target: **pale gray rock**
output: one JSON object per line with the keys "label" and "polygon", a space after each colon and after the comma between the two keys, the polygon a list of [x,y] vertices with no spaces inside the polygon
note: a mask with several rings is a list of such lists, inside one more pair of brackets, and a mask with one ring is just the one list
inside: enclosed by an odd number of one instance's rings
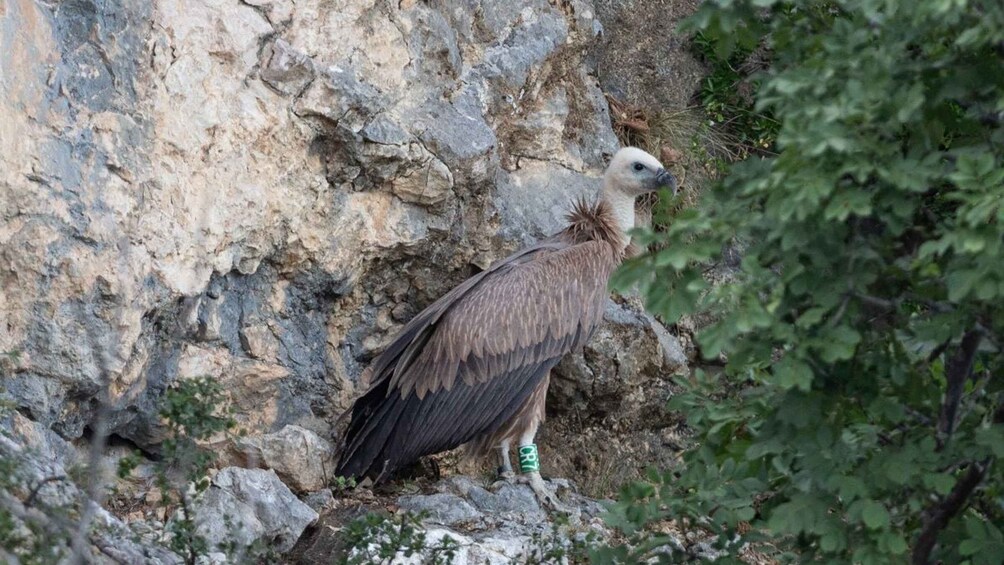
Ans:
{"label": "pale gray rock", "polygon": [[294,0],[241,0],[246,4],[261,9],[270,23],[274,25],[280,25],[286,23],[291,19],[294,5]]}
{"label": "pale gray rock", "polygon": [[291,549],[306,527],[317,520],[319,514],[294,496],[273,471],[228,467],[218,472],[214,477],[211,485],[193,505],[192,511],[196,525],[196,531],[207,540],[211,547],[222,547],[233,542],[239,548],[246,548],[259,539],[281,552]]}
{"label": "pale gray rock", "polygon": [[596,198],[601,186],[600,177],[583,174],[548,160],[525,158],[519,159],[519,169],[509,175],[499,178],[496,190],[496,201],[503,226],[500,232],[501,236],[518,240],[526,245],[559,231],[566,225],[566,215],[571,212],[574,201],[579,198],[589,201]]}
{"label": "pale gray rock", "polygon": [[[477,160],[491,160],[491,153],[497,148],[497,139],[494,132],[486,120],[477,92],[469,88],[463,90],[451,101],[443,101],[436,99],[427,99],[408,111],[406,118],[414,123],[419,131],[419,139],[435,154],[451,168],[472,174],[478,167]],[[485,180],[479,179],[475,175],[474,180]]]}
{"label": "pale gray rock", "polygon": [[318,69],[318,76],[307,91],[300,96],[294,106],[294,112],[299,116],[307,118],[314,117],[323,118],[335,126],[353,133],[358,132],[386,104],[379,90],[373,86],[359,79],[352,68],[333,64]]}
{"label": "pale gray rock", "polygon": [[[599,540],[608,539],[612,532],[604,526],[599,516],[601,508],[597,501],[575,494],[570,484],[560,481],[548,481],[551,488],[557,488],[566,502],[578,512],[578,518],[568,525],[555,525],[550,515],[542,510],[531,489],[526,484],[502,484],[487,490],[468,476],[455,476],[443,480],[431,487],[434,492],[398,497],[394,504],[398,512],[424,513],[423,528],[417,534],[426,538],[425,551],[410,557],[400,553],[393,559],[393,563],[424,563],[431,554],[429,548],[435,547],[446,537],[451,538],[458,547],[451,563],[466,565],[521,563],[543,558],[550,547],[571,546],[573,539],[592,531]],[[375,509],[362,509],[350,515],[335,510],[321,516],[318,527],[308,532],[287,557],[291,563],[305,564],[347,552],[358,552],[358,548],[348,548],[341,545],[338,533],[346,521]]]}
{"label": "pale gray rock", "polygon": [[316,512],[321,513],[331,508],[335,505],[336,501],[332,492],[330,489],[323,489],[318,491],[307,494],[307,495],[301,499]]}
{"label": "pale gray rock", "polygon": [[297,492],[308,492],[317,491],[327,486],[335,467],[334,454],[331,444],[313,432],[295,425],[287,425],[278,432],[236,439],[236,448],[247,465],[273,470],[286,485]]}
{"label": "pale gray rock", "polygon": [[679,338],[668,331],[665,326],[651,315],[646,313],[645,317],[659,342],[665,361],[665,370],[673,372],[687,369],[688,359]]}
{"label": "pale gray rock", "polygon": [[[79,437],[94,417],[94,398],[106,374],[113,387],[112,431],[144,447],[155,448],[162,436],[156,410],[165,389],[184,372],[225,379],[245,432],[260,436],[292,423],[325,432],[316,422],[334,417],[344,409],[365,363],[391,335],[366,312],[365,295],[409,264],[410,286],[387,309],[414,312],[464,278],[471,262],[487,264],[518,245],[557,230],[573,197],[595,195],[604,158],[616,149],[601,95],[580,52],[595,38],[584,32],[595,18],[588,6],[577,6],[572,16],[541,0],[525,5],[501,3],[403,3],[393,10],[351,0],[336,11],[315,0],[296,4],[283,0],[256,0],[244,3],[153,3],[124,7],[111,3],[19,4],[7,11],[0,33],[21,48],[0,60],[5,75],[24,77],[16,86],[4,86],[0,192],[0,270],[6,326],[0,336],[0,351],[19,350],[24,353],[4,385],[20,409],[68,439]],[[133,57],[149,44],[151,57]]]}
{"label": "pale gray rock", "polygon": [[490,47],[486,50],[483,63],[473,71],[481,78],[490,81],[497,81],[510,88],[517,89],[524,87],[528,78],[534,67],[543,61],[563,44],[568,35],[568,27],[564,17],[549,10],[531,11],[524,8],[518,19],[519,23],[510,31],[506,41],[499,45]]}
{"label": "pale gray rock", "polygon": [[[70,470],[73,466],[88,463],[86,459],[78,458],[75,448],[46,427],[15,412],[11,412],[0,417],[0,460],[12,465],[4,481],[11,489],[0,489],[0,507],[10,518],[18,536],[8,541],[17,545],[19,537],[25,545],[4,548],[28,550],[31,555],[32,544],[39,535],[47,537],[47,542],[38,545],[68,555],[70,551],[70,527],[75,527],[90,485],[76,483]],[[91,562],[102,565],[116,563],[148,563],[152,565],[176,565],[184,562],[182,558],[159,544],[146,542],[140,539],[141,523],[128,524],[102,508],[94,507],[92,527],[85,551],[92,556]],[[87,479],[105,482],[111,478],[91,475]],[[99,474],[110,470],[102,468]]]}
{"label": "pale gray rock", "polygon": [[513,156],[530,155],[546,155],[552,152],[559,154],[564,143],[565,125],[569,112],[567,93],[564,88],[558,88],[540,103],[540,107],[528,112],[524,118],[513,121],[513,132],[509,139],[509,151]]}
{"label": "pale gray rock", "polygon": [[249,325],[243,326],[240,330],[240,336],[241,344],[245,352],[253,358],[268,362],[275,362],[279,354],[280,344],[271,327],[266,324],[260,324],[256,325]]}
{"label": "pale gray rock", "polygon": [[481,518],[481,513],[468,502],[456,495],[447,493],[437,493],[430,495],[423,495],[405,496],[398,499],[398,504],[402,509],[415,513],[427,513],[430,522],[449,526],[461,522],[468,522]]}
{"label": "pale gray rock", "polygon": [[476,510],[497,520],[507,520],[528,523],[538,523],[547,521],[547,515],[532,491],[523,485],[506,483],[499,484],[498,489],[489,490],[467,477],[459,476],[446,479],[439,484],[437,488],[446,492],[453,493],[469,501]]}
{"label": "pale gray rock", "polygon": [[314,79],[313,61],[303,53],[295,50],[287,42],[280,38],[273,42],[266,50],[267,59],[260,72],[261,79],[266,82],[280,92],[287,95],[298,95]]}
{"label": "pale gray rock", "polygon": [[677,31],[680,22],[694,11],[699,4],[698,0],[681,0],[676,2],[653,4],[645,0],[594,0],[596,18],[602,25],[603,33],[596,50],[598,61],[598,74],[606,91],[634,105],[644,108],[660,108],[681,109],[690,105],[695,89],[707,72],[703,64],[697,61],[690,50],[687,38]]}

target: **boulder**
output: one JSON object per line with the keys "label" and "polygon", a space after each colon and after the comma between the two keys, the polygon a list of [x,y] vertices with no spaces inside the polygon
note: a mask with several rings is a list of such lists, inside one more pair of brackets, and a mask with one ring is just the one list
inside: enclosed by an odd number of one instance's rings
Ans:
{"label": "boulder", "polygon": [[302,493],[317,491],[327,486],[333,474],[335,462],[332,446],[312,431],[293,425],[287,425],[278,432],[263,435],[242,437],[236,440],[236,448],[246,465],[270,469],[292,490]]}
{"label": "boulder", "polygon": [[211,485],[194,503],[191,511],[194,518],[196,533],[206,540],[210,548],[227,548],[230,555],[239,554],[242,549],[246,551],[256,542],[263,541],[280,552],[288,551],[295,544],[306,527],[317,520],[319,514],[298,499],[279,479],[273,471],[228,467],[218,472],[213,479]]}

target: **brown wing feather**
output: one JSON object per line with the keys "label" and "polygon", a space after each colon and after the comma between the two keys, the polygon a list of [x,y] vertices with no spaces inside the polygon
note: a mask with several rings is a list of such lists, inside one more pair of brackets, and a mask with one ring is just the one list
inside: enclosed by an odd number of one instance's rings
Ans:
{"label": "brown wing feather", "polygon": [[[592,241],[537,255],[530,260],[501,271],[487,278],[450,306],[410,366],[397,365],[390,387],[404,396],[414,390],[420,399],[430,391],[452,388],[458,376],[468,384],[484,381],[515,366],[542,361],[555,355],[562,355],[577,344],[567,342],[565,338],[576,334],[579,324],[592,330],[602,315],[608,279],[615,262],[609,246],[604,243]],[[505,365],[493,371],[483,371],[469,363],[461,367],[462,363],[472,358],[496,357],[509,353]],[[545,346],[539,351],[533,351],[538,344]]]}

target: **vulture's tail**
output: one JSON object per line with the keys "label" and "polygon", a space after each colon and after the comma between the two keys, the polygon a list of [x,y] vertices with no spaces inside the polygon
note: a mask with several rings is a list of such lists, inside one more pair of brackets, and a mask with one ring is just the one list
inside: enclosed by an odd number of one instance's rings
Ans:
{"label": "vulture's tail", "polygon": [[386,462],[377,460],[384,449],[404,408],[404,402],[388,402],[387,393],[390,379],[384,379],[381,384],[372,388],[356,401],[352,409],[352,416],[350,425],[346,432],[345,448],[341,455],[336,471],[336,476],[359,479],[366,477],[376,478],[383,470]]}

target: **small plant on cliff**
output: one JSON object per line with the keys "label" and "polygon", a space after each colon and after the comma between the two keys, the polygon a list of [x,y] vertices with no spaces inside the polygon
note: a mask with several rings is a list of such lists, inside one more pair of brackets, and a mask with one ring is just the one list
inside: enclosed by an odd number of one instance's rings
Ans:
{"label": "small plant on cliff", "polygon": [[[679,469],[626,489],[610,520],[627,532],[651,532],[653,526],[673,519],[717,532],[717,546],[735,558],[746,543],[770,538],[784,560],[837,563],[1001,563],[1004,549],[1004,258],[1004,3],[965,0],[786,2],[767,0],[711,0],[692,17],[689,26],[727,48],[755,49],[764,36],[773,58],[760,83],[756,110],[770,112],[779,122],[774,155],[737,163],[696,208],[677,214],[665,232],[640,235],[659,250],[627,263],[620,274],[620,283],[638,284],[651,310],[669,320],[700,309],[715,319],[696,339],[706,359],[728,359],[721,372],[697,374],[680,382],[686,390],[671,405],[685,413],[698,441]],[[728,243],[739,240],[745,250],[732,281],[711,288],[703,276]],[[622,549],[636,558],[654,557],[665,546],[651,535],[647,544]]]}
{"label": "small plant on cliff", "polygon": [[[167,524],[170,535],[169,547],[183,556],[189,564],[194,564],[198,557],[207,553],[210,549],[205,539],[198,534],[191,506],[192,500],[209,486],[208,472],[215,459],[215,453],[198,444],[234,427],[235,422],[222,408],[225,403],[225,396],[222,386],[209,376],[179,381],[166,392],[160,414],[167,430],[167,438],[162,444],[163,462],[158,467],[157,482],[167,504],[176,503],[180,508],[177,518]],[[183,482],[172,480],[172,473],[182,473]]]}
{"label": "small plant on cliff", "polygon": [[198,444],[231,429],[237,424],[225,408],[226,398],[222,385],[211,377],[199,377],[192,379],[182,379],[166,391],[160,413],[167,435],[161,446],[164,461],[177,469],[183,470],[185,478],[194,485],[196,492],[202,492],[208,485],[208,472],[215,459],[215,453]]}
{"label": "small plant on cliff", "polygon": [[357,485],[356,481],[353,477],[335,476],[331,482],[331,490],[335,493],[343,493],[356,487]]}
{"label": "small plant on cliff", "polygon": [[[198,534],[191,506],[193,499],[209,486],[209,471],[215,460],[215,453],[199,444],[219,434],[229,432],[236,423],[225,408],[226,398],[223,388],[216,380],[209,377],[179,380],[165,392],[160,413],[166,432],[166,438],[161,445],[161,458],[156,464],[156,485],[162,495],[159,503],[165,512],[178,508],[177,515],[167,523],[168,547],[184,557],[187,563],[194,564],[198,558],[212,550],[206,540]],[[125,457],[119,461],[118,473],[120,477],[127,477],[137,465],[138,457]]]}
{"label": "small plant on cliff", "polygon": [[571,565],[591,563],[590,553],[599,543],[599,535],[593,530],[570,526],[567,518],[558,515],[550,525],[550,529],[545,532],[536,532],[532,534],[523,561],[524,565],[537,565],[560,564]]}
{"label": "small plant on cliff", "polygon": [[347,524],[343,529],[341,535],[341,546],[345,549],[345,553],[337,562],[347,565],[384,564],[392,563],[398,555],[407,558],[418,557],[424,565],[447,565],[452,563],[459,545],[451,536],[445,536],[433,545],[429,544],[422,521],[427,514],[404,512],[393,516],[379,513],[370,513]]}

